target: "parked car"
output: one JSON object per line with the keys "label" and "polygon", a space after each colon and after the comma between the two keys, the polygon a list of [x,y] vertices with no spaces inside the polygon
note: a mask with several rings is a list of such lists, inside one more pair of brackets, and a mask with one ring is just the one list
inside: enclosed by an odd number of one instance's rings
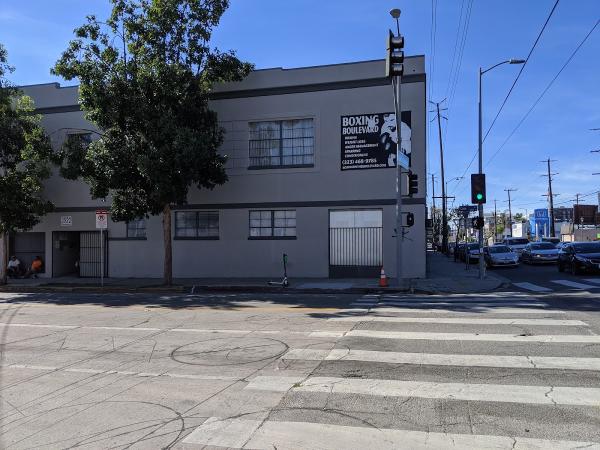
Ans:
{"label": "parked car", "polygon": [[558,245],[560,242],[561,244],[560,238],[550,237],[542,237],[541,240],[541,242],[549,242],[555,245]]}
{"label": "parked car", "polygon": [[483,251],[485,263],[488,268],[509,266],[516,267],[519,263],[519,255],[515,252],[505,245],[496,245],[484,247]]}
{"label": "parked car", "polygon": [[534,264],[535,263],[549,263],[553,264],[557,262],[558,258],[558,250],[554,244],[550,242],[534,242],[526,245],[522,253],[521,258],[524,263]]}
{"label": "parked car", "polygon": [[511,250],[517,253],[520,257],[525,247],[530,241],[526,238],[520,238],[506,237],[502,242],[503,244],[508,246]]}
{"label": "parked car", "polygon": [[475,262],[479,260],[480,253],[479,244],[477,243],[471,243],[467,244],[466,249],[465,256],[463,260],[467,260],[466,262],[470,263]]}
{"label": "parked car", "polygon": [[468,245],[464,242],[460,242],[456,244],[454,252],[456,261],[457,260],[464,261],[465,251],[466,245]]}
{"label": "parked car", "polygon": [[567,270],[576,275],[585,272],[593,272],[600,271],[600,242],[570,242],[565,244],[559,252],[558,259],[558,269],[560,273]]}

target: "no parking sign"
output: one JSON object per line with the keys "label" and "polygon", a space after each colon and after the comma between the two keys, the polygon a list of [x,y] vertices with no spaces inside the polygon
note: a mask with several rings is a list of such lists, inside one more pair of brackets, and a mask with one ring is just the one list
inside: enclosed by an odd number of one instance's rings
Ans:
{"label": "no parking sign", "polygon": [[105,210],[96,210],[96,228],[99,229],[107,229],[108,227],[108,212]]}

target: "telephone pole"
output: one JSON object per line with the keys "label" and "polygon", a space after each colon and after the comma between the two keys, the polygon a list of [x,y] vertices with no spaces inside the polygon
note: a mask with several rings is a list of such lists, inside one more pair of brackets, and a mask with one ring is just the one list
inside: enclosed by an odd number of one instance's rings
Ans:
{"label": "telephone pole", "polygon": [[508,195],[509,216],[509,223],[510,237],[512,237],[513,236],[512,231],[512,218],[511,199],[511,192],[517,191],[517,189],[507,188],[509,189],[504,189],[505,193],[506,191]]}
{"label": "telephone pole", "polygon": [[435,175],[431,174],[432,196],[432,212],[431,216],[433,225],[433,231],[434,249],[435,251],[435,244],[437,241],[438,236],[436,232],[436,224],[435,220],[436,216],[435,211],[436,211],[435,204]]}
{"label": "telephone pole", "polygon": [[550,236],[555,238],[554,210],[554,206],[553,199],[554,196],[552,192],[552,176],[559,173],[551,173],[551,162],[555,162],[557,160],[552,160],[548,158],[547,160],[539,161],[547,164],[547,174],[542,176],[548,176],[548,197],[549,201],[550,223]]}
{"label": "telephone pole", "polygon": [[497,201],[498,200],[494,199],[494,229],[493,240],[495,244],[497,240]]}
{"label": "telephone pole", "polygon": [[441,177],[442,201],[442,252],[447,254],[448,248],[448,237],[447,214],[447,201],[445,185],[444,159],[441,126],[441,118],[446,118],[440,115],[440,111],[448,110],[445,108],[440,109],[440,104],[447,100],[445,99],[440,102],[435,102],[429,101],[436,106],[436,110],[431,112],[436,112],[438,127],[438,132],[440,151]]}

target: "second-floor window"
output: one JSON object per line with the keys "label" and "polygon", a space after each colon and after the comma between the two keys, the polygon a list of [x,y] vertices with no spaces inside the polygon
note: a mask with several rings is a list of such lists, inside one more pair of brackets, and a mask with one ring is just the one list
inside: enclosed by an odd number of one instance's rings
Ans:
{"label": "second-floor window", "polygon": [[298,167],[312,167],[314,163],[314,122],[312,118],[302,119],[253,122],[249,122],[249,168],[253,169],[264,168]]}
{"label": "second-floor window", "polygon": [[131,221],[127,222],[127,238],[146,238],[146,218],[142,218]]}

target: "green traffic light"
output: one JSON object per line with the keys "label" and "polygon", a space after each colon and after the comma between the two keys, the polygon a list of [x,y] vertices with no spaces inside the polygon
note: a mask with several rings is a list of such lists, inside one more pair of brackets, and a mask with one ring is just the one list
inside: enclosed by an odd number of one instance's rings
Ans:
{"label": "green traffic light", "polygon": [[477,201],[478,200],[482,200],[483,198],[483,194],[481,193],[480,193],[476,194]]}

